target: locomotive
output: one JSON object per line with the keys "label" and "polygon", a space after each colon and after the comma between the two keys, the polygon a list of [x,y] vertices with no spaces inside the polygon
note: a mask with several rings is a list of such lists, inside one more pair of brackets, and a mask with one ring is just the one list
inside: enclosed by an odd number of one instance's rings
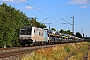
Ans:
{"label": "locomotive", "polygon": [[39,44],[43,44],[47,42],[48,38],[47,37],[47,30],[40,28],[29,26],[25,27],[21,27],[19,37],[19,41],[21,45],[26,45],[27,46],[31,44],[35,45]]}
{"label": "locomotive", "polygon": [[63,43],[67,42],[71,42],[80,41],[81,39],[77,37],[76,39],[75,37],[68,34],[61,34],[57,31],[54,31],[49,29],[43,28],[45,29],[35,27],[33,26],[27,26],[25,27],[21,27],[20,30],[19,37],[19,41],[20,45],[24,46],[37,45],[50,44]]}

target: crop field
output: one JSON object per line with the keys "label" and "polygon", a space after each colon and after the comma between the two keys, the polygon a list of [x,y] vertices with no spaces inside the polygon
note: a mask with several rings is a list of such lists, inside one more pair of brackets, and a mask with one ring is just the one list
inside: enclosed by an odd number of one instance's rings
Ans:
{"label": "crop field", "polygon": [[[69,58],[68,60],[83,60],[83,56],[85,52],[87,49],[89,43],[87,42],[80,42],[78,43],[63,44],[60,44],[56,45],[53,47],[49,48],[45,48],[39,49],[35,51],[34,51],[31,53],[30,54],[21,56],[21,60],[63,60],[70,54],[74,51],[77,50],[74,55]],[[90,52],[89,51],[89,53],[90,53]]]}

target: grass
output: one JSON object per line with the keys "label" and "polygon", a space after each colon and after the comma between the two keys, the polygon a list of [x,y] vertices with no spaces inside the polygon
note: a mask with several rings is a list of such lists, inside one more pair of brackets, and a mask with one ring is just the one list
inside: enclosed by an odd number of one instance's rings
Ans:
{"label": "grass", "polygon": [[88,55],[88,60],[90,60],[90,49]]}
{"label": "grass", "polygon": [[[67,56],[75,50],[79,48],[80,47],[84,47],[78,51],[73,55],[75,56],[70,57],[70,60],[75,59],[77,59],[77,57],[82,57],[85,52],[87,48],[88,43],[86,42],[81,42],[79,43],[65,44],[63,44],[57,45],[51,48],[45,48],[39,49],[36,51],[29,54],[25,56],[26,55],[22,56],[21,60],[64,60],[66,56]],[[82,58],[78,58],[79,60]]]}
{"label": "grass", "polygon": [[68,46],[64,46],[64,50],[67,52],[70,52],[70,48]]}
{"label": "grass", "polygon": [[85,53],[88,49],[88,43],[87,43],[80,44],[83,46],[81,48],[77,50],[73,56],[68,59],[69,60],[84,60],[83,56],[84,56]]}

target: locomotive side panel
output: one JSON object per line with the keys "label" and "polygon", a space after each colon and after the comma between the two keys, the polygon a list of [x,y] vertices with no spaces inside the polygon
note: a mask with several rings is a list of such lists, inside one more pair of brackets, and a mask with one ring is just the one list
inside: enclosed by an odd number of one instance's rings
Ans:
{"label": "locomotive side panel", "polygon": [[44,36],[43,37],[44,33],[44,30],[42,28],[32,27],[32,36],[31,37],[33,41],[34,46],[35,45],[40,45],[45,43]]}
{"label": "locomotive side panel", "polygon": [[31,39],[32,37],[33,42],[40,41],[44,41],[43,33],[43,29],[34,27],[32,29],[32,34]]}
{"label": "locomotive side panel", "polygon": [[48,42],[48,35],[47,30],[44,30],[43,33],[45,43],[46,42]]}

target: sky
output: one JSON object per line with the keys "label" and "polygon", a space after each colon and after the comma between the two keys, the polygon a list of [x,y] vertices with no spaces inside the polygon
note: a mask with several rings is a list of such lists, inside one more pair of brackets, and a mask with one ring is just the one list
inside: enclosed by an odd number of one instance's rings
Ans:
{"label": "sky", "polygon": [[[50,26],[52,28],[54,28],[59,31],[62,29],[64,30],[68,30],[72,31],[72,25],[69,24],[70,22],[72,24],[73,19],[71,17],[75,16],[74,17],[74,35],[76,32],[80,32],[82,34],[83,32],[85,37],[86,35],[90,37],[90,27],[89,29],[90,23],[90,0],[0,0],[0,4],[5,3],[8,5],[10,5],[18,10],[23,11],[23,13],[24,13],[30,18],[34,17],[38,18],[36,19],[38,22],[45,23],[51,23]],[[46,28],[49,28],[49,25],[48,24],[44,24],[48,27]],[[64,20],[68,21],[69,23],[65,22]],[[66,23],[67,24],[62,24],[62,23]]]}

